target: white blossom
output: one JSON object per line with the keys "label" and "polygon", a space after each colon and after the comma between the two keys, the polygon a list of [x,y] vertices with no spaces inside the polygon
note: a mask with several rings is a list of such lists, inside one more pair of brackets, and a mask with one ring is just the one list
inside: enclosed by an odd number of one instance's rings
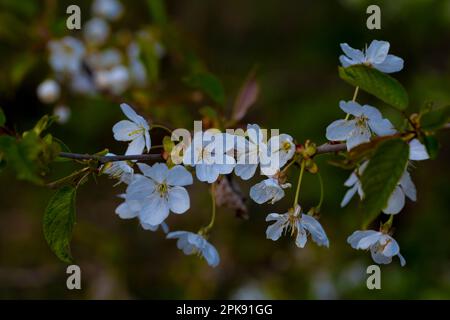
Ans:
{"label": "white blossom", "polygon": [[405,266],[406,262],[402,255],[400,253],[400,249],[398,243],[389,235],[384,233],[371,230],[365,231],[356,231],[346,240],[354,249],[361,250],[365,250],[370,249],[372,258],[376,263],[381,264],[387,264],[391,263],[393,257],[397,255],[400,260],[401,266]]}
{"label": "white blossom", "polygon": [[271,177],[262,181],[251,187],[250,191],[250,195],[251,199],[255,201],[256,203],[261,204],[269,202],[272,204],[280,200],[284,197],[285,193],[283,189],[285,189],[291,186],[289,183],[283,184],[279,183],[278,179]]}
{"label": "white blossom", "polygon": [[[397,214],[402,210],[405,204],[405,197],[407,197],[413,201],[417,201],[417,193],[416,188],[407,169],[406,168],[402,176],[390,197],[386,206],[382,211],[387,214]],[[341,207],[345,207],[357,192],[361,200],[364,196],[364,193],[360,179],[369,162],[370,161],[365,161],[364,163],[352,172],[349,178],[345,181],[344,185],[350,188],[346,193],[341,203]],[[417,139],[412,139],[409,144],[409,160],[424,160],[429,158],[428,154],[424,145]]]}
{"label": "white blossom", "polygon": [[64,105],[59,105],[55,107],[53,111],[53,114],[58,117],[56,121],[60,124],[63,124],[67,123],[70,118],[71,114],[71,109],[68,107]]}
{"label": "white blossom", "polygon": [[178,239],[177,243],[177,247],[182,250],[184,254],[188,255],[195,254],[200,254],[207,262],[211,267],[215,267],[220,263],[220,258],[218,253],[214,246],[213,246],[203,237],[201,235],[190,232],[184,231],[177,231],[173,232],[170,232],[167,236],[168,239]]}
{"label": "white blossom", "polygon": [[140,169],[144,175],[135,175],[126,192],[126,201],[133,211],[138,211],[141,222],[147,225],[156,226],[162,223],[168,216],[170,212],[181,214],[187,211],[190,207],[190,201],[188,193],[184,187],[193,183],[192,175],[182,166],[178,165],[170,169],[163,163],[157,163],[150,167],[146,164],[138,163]]}
{"label": "white blossom", "polygon": [[234,150],[234,142],[235,136],[225,133],[212,133],[207,131],[205,132],[199,132],[195,134],[190,144],[187,148],[183,156],[183,163],[186,165],[195,166],[197,179],[203,182],[214,183],[220,175],[230,174],[235,166],[235,158],[228,153]]}
{"label": "white blossom", "polygon": [[95,0],[92,6],[92,8],[93,14],[106,19],[114,21],[121,17],[123,13],[123,7],[119,0]]}
{"label": "white blossom", "polygon": [[331,141],[346,141],[347,151],[359,145],[370,141],[372,134],[373,133],[379,136],[393,135],[396,132],[393,126],[389,120],[382,118],[382,115],[378,109],[368,105],[361,106],[357,102],[349,101],[347,102],[341,101],[339,106],[344,112],[355,117],[352,119],[348,119],[336,120],[327,127],[326,132],[327,139]]}
{"label": "white blossom", "polygon": [[84,37],[87,43],[95,45],[101,45],[105,43],[109,36],[110,32],[110,28],[107,22],[100,18],[93,18],[85,23],[83,27]]}
{"label": "white blossom", "polygon": [[109,70],[101,70],[95,73],[95,82],[98,87],[103,90],[107,90],[116,95],[120,95],[127,90],[130,84],[130,77],[128,69],[122,65],[118,65]]}
{"label": "white blossom", "polygon": [[[133,178],[134,170],[132,166],[128,161],[112,161],[114,162],[109,162],[105,164],[100,167],[100,172],[109,175],[111,178],[119,180],[119,181],[127,184],[131,183]],[[111,153],[107,153],[106,156],[115,156],[115,154]]]}
{"label": "white blossom", "polygon": [[284,232],[290,231],[291,235],[297,233],[295,242],[298,247],[302,248],[306,245],[308,232],[310,234],[313,241],[320,246],[329,247],[329,241],[324,230],[318,221],[314,217],[302,213],[300,206],[296,206],[296,208],[290,210],[284,214],[271,213],[266,217],[266,221],[276,221],[266,229],[266,237],[274,241],[278,240]]}
{"label": "white blossom", "polygon": [[59,40],[50,41],[48,45],[50,52],[49,62],[51,66],[55,72],[62,72],[71,74],[78,72],[81,68],[82,60],[85,54],[85,48],[82,42],[70,36],[67,36]]}
{"label": "white blossom", "polygon": [[126,104],[121,104],[121,108],[123,112],[129,120],[123,120],[114,125],[113,129],[114,137],[118,141],[131,141],[125,154],[128,155],[137,155],[142,154],[146,147],[148,153],[150,151],[151,143],[149,132],[150,127],[145,119],[137,114],[131,107]]}
{"label": "white blossom", "polygon": [[48,104],[54,103],[55,102],[59,99],[60,95],[60,86],[55,80],[51,79],[47,79],[40,84],[37,89],[37,95],[41,102]]}
{"label": "white blossom", "polygon": [[397,72],[403,69],[404,60],[396,56],[388,54],[390,46],[389,42],[374,40],[364,52],[351,47],[346,43],[341,44],[341,48],[345,54],[340,56],[340,60],[343,66],[346,67],[353,65],[357,65],[361,64],[370,66],[384,73],[392,73]]}

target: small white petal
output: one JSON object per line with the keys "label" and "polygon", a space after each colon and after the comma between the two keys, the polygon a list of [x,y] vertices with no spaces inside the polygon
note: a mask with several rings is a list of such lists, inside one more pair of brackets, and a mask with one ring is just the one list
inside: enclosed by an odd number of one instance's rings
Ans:
{"label": "small white petal", "polygon": [[405,171],[400,181],[400,185],[405,194],[410,200],[415,201],[417,200],[417,193],[416,188],[414,184],[408,171]]}
{"label": "small white petal", "polygon": [[302,217],[300,222],[304,227],[304,228],[310,232],[313,241],[317,243],[320,247],[321,246],[329,247],[329,241],[325,232],[323,228],[319,222],[313,217],[309,215],[302,214]]}
{"label": "small white petal", "polygon": [[355,147],[364,143],[366,143],[370,141],[371,135],[370,131],[366,128],[357,128],[352,134],[346,141],[347,149],[349,151]]}
{"label": "small white petal", "polygon": [[403,208],[405,204],[405,195],[402,189],[398,186],[394,189],[394,190],[389,199],[388,202],[387,206],[382,211],[387,214],[396,214],[400,212]]}
{"label": "small white petal", "polygon": [[340,46],[344,53],[351,59],[356,63],[363,63],[364,61],[364,55],[362,51],[351,47],[346,43],[341,43]]}
{"label": "small white petal", "polygon": [[404,65],[404,61],[402,58],[392,55],[387,55],[386,59],[381,63],[372,65],[375,67],[373,68],[375,68],[382,72],[387,73],[392,73],[397,72],[403,69]]}
{"label": "small white petal", "polygon": [[369,120],[368,122],[369,126],[374,133],[379,136],[385,136],[392,135],[396,133],[396,131],[394,127],[391,122],[387,119],[381,119],[379,120]]}
{"label": "small white petal", "polygon": [[143,153],[145,146],[145,140],[143,136],[141,135],[133,140],[129,145],[125,154],[126,155],[140,155]]}
{"label": "small white petal", "polygon": [[329,125],[326,130],[326,138],[331,141],[344,141],[348,139],[351,134],[355,129],[355,121],[353,120],[336,120]]}
{"label": "small white petal", "polygon": [[184,167],[180,165],[176,165],[170,169],[167,175],[167,183],[172,186],[185,186],[193,184],[193,178],[191,173]]}
{"label": "small white petal", "polygon": [[423,160],[429,159],[429,156],[427,151],[424,145],[417,139],[414,139],[409,142],[410,152],[409,159],[418,161]]}
{"label": "small white petal", "polygon": [[356,117],[360,117],[363,112],[363,108],[357,102],[351,101],[346,102],[341,100],[339,103],[339,106],[345,113],[350,114]]}
{"label": "small white petal", "polygon": [[356,184],[348,190],[344,196],[344,197],[340,205],[342,207],[346,206],[350,201],[353,197],[357,191],[358,189],[358,185]]}
{"label": "small white petal", "polygon": [[373,64],[378,64],[384,62],[388,54],[390,46],[389,42],[383,41],[373,40],[371,44],[369,46],[366,52],[366,57],[367,61]]}
{"label": "small white petal", "polygon": [[166,219],[169,214],[169,207],[167,201],[162,197],[158,194],[155,193],[150,196],[146,198],[146,200],[143,205],[143,207],[140,213],[140,218],[142,222],[151,225],[158,225],[162,223]]}
{"label": "small white petal", "polygon": [[348,243],[355,249],[359,249],[358,246],[359,243],[361,239],[377,234],[380,236],[381,234],[382,233],[371,230],[368,230],[366,231],[356,231],[351,235],[348,237],[347,242]]}
{"label": "small white petal", "polygon": [[182,187],[176,186],[177,187],[172,187],[168,192],[168,202],[170,210],[175,213],[180,214],[181,214],[187,211],[190,207],[190,200],[189,195],[186,189]]}
{"label": "small white petal", "polygon": [[213,183],[214,182],[218,179],[219,175],[214,165],[201,164],[197,164],[196,167],[196,175],[198,179],[199,180],[203,182]]}
{"label": "small white petal", "polygon": [[120,218],[125,219],[130,219],[135,218],[138,216],[138,212],[136,211],[131,210],[127,203],[125,202],[124,202],[118,206],[115,211],[116,214],[119,215]]}
{"label": "small white petal", "polygon": [[255,173],[257,168],[257,164],[237,164],[235,167],[234,171],[237,176],[244,180],[248,180],[253,177]]}
{"label": "small white petal", "polygon": [[114,139],[118,141],[130,141],[134,139],[140,135],[140,128],[134,123],[128,120],[122,120],[114,125],[112,130],[114,134]]}

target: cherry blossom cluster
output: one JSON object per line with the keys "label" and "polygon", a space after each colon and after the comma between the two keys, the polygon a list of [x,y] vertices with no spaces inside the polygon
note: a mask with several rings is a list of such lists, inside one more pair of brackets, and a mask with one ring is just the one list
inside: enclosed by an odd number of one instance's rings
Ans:
{"label": "cherry blossom cluster", "polygon": [[[160,227],[169,239],[177,239],[177,247],[186,254],[199,254],[213,267],[217,266],[220,260],[218,251],[207,241],[215,218],[215,186],[221,176],[233,174],[243,180],[250,180],[258,171],[264,178],[250,189],[250,198],[258,204],[273,204],[285,197],[285,190],[293,185],[287,181],[287,171],[295,167],[300,168],[292,206],[283,213],[269,213],[265,221],[271,222],[266,231],[266,238],[275,241],[287,233],[295,238],[295,244],[300,248],[304,248],[309,238],[319,246],[329,247],[329,239],[318,220],[322,199],[317,206],[305,211],[299,203],[301,184],[305,172],[317,174],[321,180],[317,167],[313,160],[317,150],[313,143],[298,144],[291,135],[278,133],[268,138],[267,131],[254,124],[249,124],[245,130],[220,132],[214,129],[194,133],[192,139],[190,133],[180,141],[180,134],[171,131],[173,146],[165,161],[151,165],[135,161],[120,161],[107,163],[101,168],[102,172],[127,185],[125,193],[119,196],[124,200],[115,211],[123,219],[137,218],[144,229],[154,231]],[[398,132],[376,107],[357,103],[358,87],[352,101],[340,101],[339,106],[347,115],[344,119],[334,121],[326,128],[326,136],[330,143],[344,142],[348,151],[377,137],[394,135]],[[392,217],[400,212],[405,204],[405,198],[416,201],[416,189],[406,166],[402,177],[392,194],[383,212],[391,217],[378,231],[372,230],[355,231],[346,241],[355,249],[370,250],[374,261],[381,264],[390,263],[397,254],[403,267],[405,260],[401,255],[399,246],[391,235]],[[190,197],[186,188],[194,183],[193,175],[200,181],[211,185],[213,207],[211,222],[197,232],[179,231],[170,232],[166,221],[170,214],[185,214],[190,208]],[[140,155],[162,146],[151,146],[150,131],[154,127],[128,105],[122,103],[121,108],[127,118],[114,125],[113,129],[114,139],[129,143],[125,155]],[[374,40],[365,51],[356,50],[345,44],[340,45],[345,54],[339,58],[343,66],[363,64],[387,73],[400,71],[403,67],[403,59],[389,54],[389,42]],[[344,184],[349,188],[340,205],[345,207],[356,193],[363,200],[364,194],[360,178],[370,160],[366,160],[358,165]],[[415,161],[429,159],[426,149],[416,138],[409,141],[410,150],[409,159]]]}
{"label": "cherry blossom cluster", "polygon": [[141,30],[131,34],[126,41],[111,37],[112,23],[120,19],[124,13],[124,9],[119,0],[94,0],[91,8],[92,16],[82,27],[83,38],[79,39],[72,36],[66,36],[60,39],[52,39],[48,43],[49,56],[48,61],[52,71],[48,76],[37,88],[37,96],[44,104],[55,104],[54,112],[59,118],[60,123],[68,122],[71,113],[70,108],[66,105],[63,88],[73,94],[88,96],[92,96],[100,94],[121,95],[131,88],[144,88],[148,82],[147,71],[141,59],[141,49],[139,44],[141,40],[152,44],[155,57],[160,58],[164,56],[165,52],[164,48],[158,40],[154,33],[147,29]]}
{"label": "cherry blossom cluster", "polygon": [[[370,250],[373,260],[380,264],[387,264],[391,262],[393,257],[398,254],[402,267],[406,262],[400,253],[400,248],[394,238],[389,234],[393,216],[399,213],[404,207],[406,197],[416,202],[416,189],[408,171],[409,165],[407,165],[401,178],[390,197],[386,206],[382,211],[391,217],[385,225],[381,226],[380,231],[369,230],[365,231],[356,231],[346,240],[354,249]],[[389,120],[384,118],[378,109],[372,106],[356,103],[356,91],[354,99],[347,102],[341,101],[339,106],[347,115],[345,119],[335,121],[328,126],[326,132],[327,139],[331,141],[345,141],[348,151],[359,145],[370,141],[375,136],[387,136],[398,133]],[[397,72],[403,69],[404,62],[401,58],[388,54],[390,46],[388,42],[374,40],[365,51],[354,49],[347,44],[340,44],[344,54],[339,58],[344,67],[361,64],[365,64],[385,73]],[[341,203],[341,207],[346,206],[357,192],[361,200],[365,197],[360,179],[369,162],[365,161],[359,165],[345,182],[344,185],[349,188]],[[408,160],[413,161],[427,160],[429,156],[424,145],[417,139],[412,139],[409,143],[410,151]]]}

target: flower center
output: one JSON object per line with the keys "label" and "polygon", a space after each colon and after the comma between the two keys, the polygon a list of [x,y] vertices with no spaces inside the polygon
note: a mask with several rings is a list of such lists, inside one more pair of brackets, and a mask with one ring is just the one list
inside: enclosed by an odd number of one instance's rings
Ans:
{"label": "flower center", "polygon": [[157,185],[156,190],[160,195],[162,197],[163,197],[167,194],[168,190],[168,187],[166,183],[162,183]]}
{"label": "flower center", "polygon": [[361,128],[365,128],[367,126],[367,122],[368,118],[364,115],[362,115],[360,116],[355,118],[356,122],[356,125]]}
{"label": "flower center", "polygon": [[282,150],[286,152],[288,152],[291,148],[291,144],[287,141],[285,141],[282,145]]}

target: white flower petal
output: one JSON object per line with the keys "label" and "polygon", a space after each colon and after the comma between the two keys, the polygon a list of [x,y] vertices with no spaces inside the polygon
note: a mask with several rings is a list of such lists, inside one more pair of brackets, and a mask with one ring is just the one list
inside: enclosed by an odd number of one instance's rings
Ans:
{"label": "white flower petal", "polygon": [[341,43],[340,46],[343,52],[351,59],[356,63],[363,63],[364,61],[364,55],[362,51],[351,47],[346,43]]}
{"label": "white flower petal", "polygon": [[400,250],[398,243],[392,237],[388,236],[389,237],[389,241],[382,252],[382,254],[388,257],[392,257],[398,254]]}
{"label": "white flower petal", "polygon": [[134,139],[129,145],[125,154],[126,155],[140,155],[143,153],[145,146],[145,138],[141,135]]}
{"label": "white flower petal", "polygon": [[313,241],[320,246],[330,247],[329,246],[329,241],[325,232],[323,228],[319,222],[313,217],[309,215],[302,214],[302,217],[300,221],[304,228],[310,232]]}
{"label": "white flower petal", "polygon": [[255,164],[237,164],[235,167],[234,171],[237,176],[244,180],[248,180],[253,177],[256,171],[257,167],[257,165]]}
{"label": "white flower petal", "polygon": [[357,244],[356,249],[360,249],[365,250],[367,249],[379,241],[379,240],[382,236],[382,233],[378,232],[374,232],[376,233],[371,233],[366,236],[361,238]]}
{"label": "white flower petal", "polygon": [[404,66],[404,61],[402,58],[392,55],[387,55],[386,59],[381,63],[375,64],[373,66],[380,71],[386,73],[392,73],[397,72],[402,70]]}
{"label": "white flower petal", "polygon": [[344,197],[340,205],[342,207],[346,206],[350,201],[353,197],[357,191],[358,189],[358,185],[356,184],[348,190],[344,196]]}
{"label": "white flower petal", "polygon": [[400,185],[405,194],[410,200],[415,201],[417,200],[417,193],[416,188],[414,184],[408,171],[405,170],[405,171],[400,181]]}
{"label": "white flower petal", "polygon": [[166,180],[168,176],[169,170],[166,164],[164,163],[155,163],[147,173],[146,175],[155,181],[159,184],[164,183]]}
{"label": "white flower petal", "polygon": [[198,179],[199,180],[203,182],[213,183],[214,182],[218,179],[219,175],[214,165],[201,164],[197,164],[196,167],[196,175]]}
{"label": "white flower petal", "polygon": [[121,121],[120,121],[114,125],[112,130],[114,134],[114,139],[118,141],[130,141],[134,139],[140,135],[139,130],[140,132],[140,128],[134,123],[128,120],[123,120]]}
{"label": "white flower petal", "polygon": [[371,230],[366,230],[368,231],[356,231],[351,235],[348,237],[347,242],[348,243],[355,249],[359,249],[358,246],[359,243],[361,239],[377,234],[380,236],[382,234],[379,232]]}
{"label": "white flower petal", "polygon": [[400,212],[403,208],[405,204],[405,195],[402,189],[398,186],[394,189],[394,190],[389,199],[388,202],[387,206],[382,211],[387,214],[396,214]]}
{"label": "white flower petal", "polygon": [[186,189],[182,187],[178,186],[174,186],[176,187],[171,187],[169,191],[168,192],[168,202],[170,210],[175,213],[180,214],[181,214],[187,211],[190,207],[190,200],[189,195]]}
{"label": "white flower petal", "polygon": [[379,136],[385,136],[392,135],[396,133],[396,131],[394,127],[391,122],[387,119],[381,119],[379,120],[369,120],[368,122],[369,126],[374,133]]}
{"label": "white flower petal", "polygon": [[170,169],[167,175],[167,183],[172,186],[185,186],[193,184],[193,178],[191,173],[184,167],[180,165],[176,165]]}
{"label": "white flower petal", "polygon": [[423,160],[429,159],[429,156],[427,151],[424,145],[417,139],[414,139],[409,142],[410,152],[409,159],[418,161]]}
{"label": "white flower petal", "polygon": [[151,225],[159,225],[168,217],[169,213],[169,206],[166,200],[158,194],[155,193],[148,197],[147,197],[139,216],[142,222]]}
{"label": "white flower petal", "polygon": [[295,241],[296,245],[300,248],[304,248],[307,242],[307,235],[306,230],[304,230],[300,223],[298,223],[296,240]]}
{"label": "white flower petal", "polygon": [[363,109],[357,102],[351,101],[346,102],[346,101],[341,100],[339,103],[339,106],[345,113],[350,114],[356,117],[361,116]]}
{"label": "white flower petal", "polygon": [[373,64],[378,64],[384,62],[388,54],[390,46],[389,42],[383,41],[373,40],[366,52],[366,57],[367,61]]}
{"label": "white flower petal", "polygon": [[355,125],[355,121],[351,120],[336,120],[329,125],[326,130],[326,138],[331,141],[344,141],[348,139],[352,132],[356,128]]}
{"label": "white flower petal", "polygon": [[358,129],[351,133],[353,134],[346,140],[347,150],[349,151],[355,147],[364,143],[366,143],[370,141],[371,135],[370,131],[366,128],[356,128]]}
{"label": "white flower petal", "polygon": [[376,264],[390,264],[392,261],[392,257],[387,256],[383,255],[383,253],[378,251],[377,246],[375,246],[370,248],[372,258]]}
{"label": "white flower petal", "polygon": [[124,202],[118,206],[115,211],[116,214],[122,219],[130,219],[135,218],[138,216],[138,212],[136,211],[131,210],[127,203],[125,202]]}

